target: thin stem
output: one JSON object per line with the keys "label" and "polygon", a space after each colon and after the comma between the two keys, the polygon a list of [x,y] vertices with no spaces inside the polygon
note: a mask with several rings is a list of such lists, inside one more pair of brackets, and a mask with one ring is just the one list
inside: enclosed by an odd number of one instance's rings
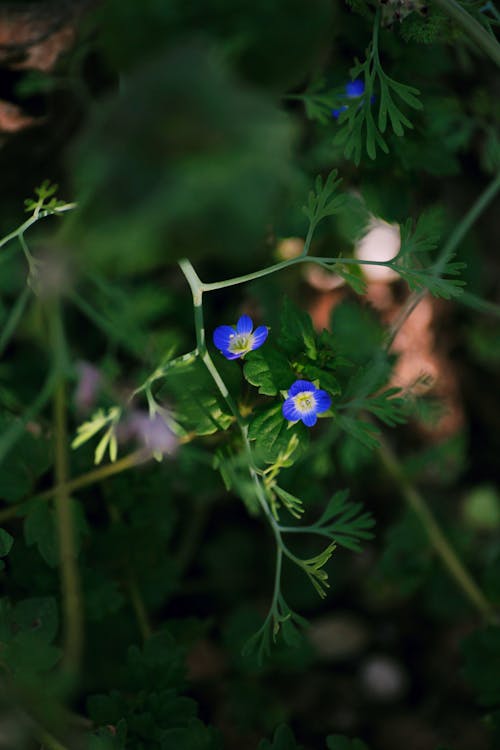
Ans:
{"label": "thin stem", "polygon": [[270,524],[278,547],[281,551],[287,553],[282,540],[278,525],[267,502],[265,492],[255,465],[248,437],[248,429],[240,413],[212,359],[206,347],[203,310],[203,294],[204,288],[200,279],[189,260],[185,259],[178,262],[188,282],[192,292],[194,311],[194,318],[197,346],[203,361],[235,419],[239,427],[248,461],[248,465],[250,476],[254,485],[257,499]]}
{"label": "thin stem", "polygon": [[[134,467],[145,461],[150,455],[145,453],[142,448],[125,456],[117,461],[90,471],[69,481],[64,485],[64,489],[68,494],[72,494],[73,492]],[[34,496],[28,500],[18,503],[0,511],[0,523],[15,517],[29,504],[36,501],[48,501],[54,496],[57,490],[56,485]]]}
{"label": "thin stem", "polygon": [[[434,266],[434,276],[440,276],[452,254],[468,232],[495,197],[500,189],[500,172],[488,185],[458,224],[443,247]],[[386,350],[390,348],[397,334],[404,323],[427,293],[426,289],[411,293],[403,309],[389,330],[389,334],[386,341]]]}
{"label": "thin stem", "polygon": [[452,18],[466,33],[466,38],[469,42],[473,42],[481,48],[491,59],[496,65],[500,66],[500,45],[493,35],[488,32],[478,21],[467,12],[463,6],[454,0],[434,0],[434,2]]}
{"label": "thin stem", "polygon": [[383,266],[391,266],[391,261],[373,261],[354,258],[332,257],[307,256],[303,254],[295,258],[290,259],[242,276],[234,277],[220,282],[204,283],[199,280],[200,285],[199,289],[203,292],[213,291],[250,282],[293,266],[303,263],[315,263],[326,267],[337,264],[356,265]]}
{"label": "thin stem", "polygon": [[69,203],[52,210],[46,210],[38,212],[36,215],[33,215],[22,224],[18,228],[7,235],[0,239],[0,248],[2,247],[12,240],[17,238],[25,233],[27,230],[41,219],[66,212],[72,210],[76,207],[76,203]]}
{"label": "thin stem", "polygon": [[134,574],[131,572],[128,579],[128,586],[132,605],[141,634],[144,641],[148,640],[152,634],[152,629],[144,602]]}
{"label": "thin stem", "polygon": [[449,573],[475,608],[487,622],[495,622],[497,618],[492,606],[464,566],[444,535],[424,499],[407,478],[396,456],[384,438],[380,436],[378,453],[387,472],[395,482],[408,505],[415,513],[421,522],[434,549],[441,559]]}
{"label": "thin stem", "polygon": [[78,673],[83,649],[83,618],[75,534],[69,493],[67,489],[69,471],[68,466],[67,446],[68,440],[67,430],[66,393],[62,364],[64,355],[61,312],[57,302],[53,315],[53,336],[58,380],[54,394],[55,488],[55,506],[60,556],[61,584],[64,616],[64,650],[63,665],[73,674]]}
{"label": "thin stem", "polygon": [[67,746],[61,743],[56,737],[43,727],[37,723],[33,722],[35,725],[35,731],[37,738],[42,744],[42,750],[70,750]]}
{"label": "thin stem", "polygon": [[24,312],[30,296],[30,290],[28,286],[25,286],[17,299],[6,323],[3,328],[0,338],[0,356],[2,355],[4,350],[8,344]]}

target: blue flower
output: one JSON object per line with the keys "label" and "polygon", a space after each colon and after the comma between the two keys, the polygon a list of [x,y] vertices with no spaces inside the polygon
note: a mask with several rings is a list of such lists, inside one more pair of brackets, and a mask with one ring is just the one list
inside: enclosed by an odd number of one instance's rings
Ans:
{"label": "blue flower", "polygon": [[213,334],[213,341],[216,348],[228,359],[234,359],[242,357],[249,352],[258,348],[263,345],[267,338],[269,330],[267,326],[259,326],[252,333],[253,325],[252,319],[248,315],[244,315],[239,318],[236,327],[225,325],[216,328]]}
{"label": "blue flower", "polygon": [[[365,89],[364,81],[361,79],[354,79],[356,80],[347,83],[345,87],[345,94],[341,95],[342,96],[349,99],[353,99],[361,97],[364,93]],[[343,111],[347,110],[347,105],[343,105],[336,109],[332,110],[332,115],[336,120]]]}
{"label": "blue flower", "polygon": [[290,422],[294,422],[301,420],[306,426],[311,427],[315,425],[317,420],[317,415],[327,411],[331,405],[331,396],[324,390],[318,389],[312,382],[304,380],[297,380],[290,388],[288,392],[288,397],[282,405],[283,416]]}

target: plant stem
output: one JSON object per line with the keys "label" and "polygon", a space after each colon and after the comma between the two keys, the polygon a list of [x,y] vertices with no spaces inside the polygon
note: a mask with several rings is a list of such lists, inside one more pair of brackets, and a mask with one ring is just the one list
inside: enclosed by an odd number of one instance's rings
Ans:
{"label": "plant stem", "polygon": [[[500,173],[495,176],[458,224],[443,247],[434,266],[434,275],[439,276],[456,248],[468,232],[495,197],[500,189]],[[389,330],[389,334],[386,341],[386,351],[390,348],[397,334],[404,323],[427,293],[426,289],[414,292],[409,296],[403,309]]]}
{"label": "plant stem", "polygon": [[55,479],[55,508],[60,557],[61,584],[64,619],[64,645],[63,666],[73,675],[78,672],[83,650],[83,618],[75,534],[69,493],[67,488],[68,478],[66,391],[64,379],[64,344],[61,315],[59,303],[55,301],[52,319],[54,354],[57,377],[57,382],[54,395],[54,437],[55,459],[54,467]]}
{"label": "plant stem", "polygon": [[[147,460],[144,450],[140,449],[129,454],[117,461],[98,468],[88,472],[67,482],[63,486],[65,491],[70,494],[79,489],[91,485],[109,477],[136,466]],[[0,524],[18,515],[23,508],[28,504],[37,501],[49,501],[55,494],[58,488],[54,486],[36,495],[26,501],[23,501],[0,511]],[[151,455],[148,452],[147,457]]]}
{"label": "plant stem", "polygon": [[0,338],[0,355],[2,355],[4,350],[8,344],[22,316],[28,302],[30,295],[30,290],[28,286],[25,286],[16,301],[11,311],[8,319],[3,328]]}
{"label": "plant stem", "polygon": [[449,573],[475,608],[487,622],[495,622],[497,618],[494,609],[462,563],[443,533],[423,497],[415,488],[406,476],[395,454],[383,437],[379,435],[379,446],[378,453],[387,472],[395,482],[408,505],[415,513],[424,527],[434,549],[441,559]]}
{"label": "plant stem", "polygon": [[[233,286],[243,284],[266,276],[296,265],[304,263],[315,263],[324,267],[332,266],[336,263],[350,265],[390,266],[391,261],[375,261],[363,260],[355,258],[333,257],[318,257],[301,254],[300,256],[284,261],[248,274],[218,282],[208,283],[204,283],[199,280],[201,292],[214,291]],[[308,247],[305,243],[304,247],[306,251]]]}
{"label": "plant stem", "polygon": [[491,59],[496,65],[500,66],[500,45],[493,35],[488,32],[475,18],[468,13],[462,5],[455,0],[434,0],[434,2],[452,18],[457,24],[461,26],[466,33],[466,38],[471,42],[475,42]]}
{"label": "plant stem", "polygon": [[49,211],[45,210],[39,212],[35,215],[33,215],[17,228],[17,229],[0,239],[0,248],[7,244],[7,243],[25,233],[29,228],[40,220],[49,216],[57,215],[74,209],[76,207],[76,203],[69,203]]}
{"label": "plant stem", "polygon": [[144,641],[148,640],[152,634],[152,629],[144,602],[134,574],[130,572],[128,580],[128,586],[132,605],[141,634]]}

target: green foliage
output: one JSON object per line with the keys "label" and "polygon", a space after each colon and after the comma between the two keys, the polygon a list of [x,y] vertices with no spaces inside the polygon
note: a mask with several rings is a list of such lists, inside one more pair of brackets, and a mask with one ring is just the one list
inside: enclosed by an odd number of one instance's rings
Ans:
{"label": "green foliage", "polygon": [[0,600],[0,640],[2,644],[2,662],[9,670],[13,676],[18,678],[21,683],[32,683],[52,669],[59,659],[61,651],[53,645],[59,627],[57,607],[55,599],[46,597],[42,598],[38,597],[24,600],[12,605],[6,598]]}
{"label": "green foliage", "polygon": [[25,199],[25,211],[32,214],[36,218],[43,212],[53,213],[59,208],[65,205],[64,201],[58,199],[56,195],[59,188],[58,184],[51,184],[50,180],[45,180],[39,187],[35,188],[36,199]]}
{"label": "green foliage", "polygon": [[[364,652],[339,668],[312,642],[323,626],[335,625],[338,606],[356,615],[370,648],[382,645],[411,670],[418,658],[418,681],[410,674],[412,713],[421,721],[423,702],[438,706],[436,735],[451,715],[441,696],[464,703],[467,696],[453,678],[453,655],[442,645],[458,632],[469,632],[473,605],[493,622],[464,639],[464,677],[484,709],[493,749],[500,743],[499,640],[494,607],[500,602],[497,498],[493,490],[499,433],[493,399],[497,382],[497,305],[482,298],[494,290],[493,226],[486,210],[498,193],[498,106],[491,96],[492,72],[441,8],[377,6],[366,0],[337,4],[324,0],[245,3],[109,0],[77,21],[83,39],[49,73],[23,73],[25,62],[12,58],[16,91],[44,101],[43,127],[2,137],[4,238],[0,240],[0,403],[0,569],[5,595],[0,601],[0,649],[3,672],[2,719],[6,735],[18,716],[27,745],[117,750],[219,750],[226,744],[270,750],[302,750],[286,720],[307,746],[341,750],[368,750],[363,740],[325,733],[346,714],[372,738],[388,736],[387,723],[407,714],[404,695],[384,711],[363,687]],[[437,386],[420,398],[394,388],[391,342],[408,303],[408,290],[467,304],[468,309],[436,307]],[[406,282],[374,287],[355,255],[361,233],[377,215],[401,226],[401,251],[383,264]],[[137,453],[116,461],[131,416],[146,411],[162,417],[179,442],[175,456],[158,464]],[[270,330],[266,344],[237,361],[227,361],[212,345],[213,328],[246,312]],[[313,429],[284,419],[282,403],[296,379],[307,379],[332,396],[332,406]],[[475,0],[460,6],[463,22],[475,18],[494,51],[497,11]],[[88,413],[72,393],[81,360],[100,371],[100,391],[89,395]],[[60,202],[55,184],[45,180],[25,204],[28,215],[14,232],[11,213],[49,169],[76,203]],[[456,399],[457,432],[444,442],[440,386]],[[305,263],[329,270],[348,285],[320,293]],[[346,97],[346,72],[355,59],[350,75],[365,82],[363,97]],[[343,698],[328,717],[320,700],[327,670],[328,701]],[[397,445],[397,470],[391,471],[384,445]],[[452,230],[447,238],[438,212],[425,206],[441,206]],[[360,501],[373,510],[380,532],[362,557],[376,521]],[[397,506],[399,496],[416,505],[403,515]],[[473,709],[459,717],[469,737]],[[392,441],[378,440],[389,429],[396,431]],[[332,308],[329,330],[318,330]],[[314,622],[311,638],[301,611]],[[438,649],[442,665],[429,669]]]}
{"label": "green foliage", "polygon": [[[59,543],[57,537],[57,530],[55,512],[46,502],[34,500],[28,509],[24,521],[24,536],[27,545],[36,547],[43,560],[51,567],[56,567],[59,563]],[[70,509],[76,544],[78,549],[84,536],[90,531],[81,505],[74,500],[70,500]]]}
{"label": "green foliage", "polygon": [[[14,538],[6,531],[0,528],[0,557],[6,557],[9,553],[11,549],[14,542]],[[5,562],[2,560],[0,560],[0,571],[5,568]]]}
{"label": "green foliage", "polygon": [[181,433],[187,434],[194,431],[199,435],[209,435],[221,430],[225,430],[232,424],[233,420],[227,405],[221,398],[214,383],[202,362],[198,359],[192,360],[180,361],[169,371],[164,383],[159,390],[159,397],[164,398],[174,398],[175,408],[172,416],[179,426]]}
{"label": "green foliage", "polygon": [[335,493],[329,501],[320,517],[309,529],[329,538],[336,544],[357,552],[361,551],[361,542],[373,538],[370,529],[376,524],[369,512],[360,513],[363,507],[361,503],[348,503],[349,490],[343,490]]}
{"label": "green foliage", "polygon": [[309,221],[310,225],[310,232],[314,231],[319,223],[324,219],[337,213],[345,204],[346,198],[344,194],[336,195],[341,179],[337,179],[338,171],[334,169],[329,175],[324,184],[320,175],[316,179],[314,189],[309,192],[308,201],[306,205],[302,209]]}
{"label": "green foliage", "polygon": [[295,307],[286,297],[281,311],[280,326],[280,335],[278,342],[283,349],[290,355],[304,353],[311,360],[315,361],[317,358],[317,350],[316,337],[310,316],[305,312]]}
{"label": "green foliage", "polygon": [[290,728],[285,725],[282,725],[276,729],[274,736],[272,741],[264,740],[259,744],[258,750],[303,750],[302,746],[296,743],[293,733]]}
{"label": "green foliage", "polygon": [[288,359],[283,353],[276,349],[269,347],[251,352],[245,357],[244,374],[247,381],[254,386],[258,387],[258,392],[263,395],[276,396],[279,391],[288,389],[293,379],[293,374]]}
{"label": "green foliage", "polygon": [[295,130],[291,121],[264,95],[238,85],[234,78],[206,48],[197,44],[189,44],[150,62],[129,77],[124,92],[101,104],[73,150],[72,165],[79,208],[70,236],[87,260],[105,270],[124,274],[161,267],[185,255],[192,259],[198,257],[202,247],[229,262],[236,246],[244,253],[255,247],[264,237],[267,222],[298,176],[289,158]]}
{"label": "green foliage", "polygon": [[289,465],[296,456],[306,450],[309,437],[307,429],[301,422],[291,426],[283,417],[281,405],[277,405],[257,413],[250,423],[248,432],[248,436],[251,441],[255,441],[255,451],[257,456],[262,458],[265,462],[273,464],[279,459],[280,455],[289,453],[289,447],[292,440],[295,447],[287,462]]}
{"label": "green foliage", "polygon": [[449,299],[460,296],[466,283],[461,278],[445,278],[457,276],[466,267],[464,263],[453,260],[455,253],[447,253],[445,260],[427,268],[418,266],[418,255],[434,250],[437,245],[439,238],[440,215],[438,211],[430,211],[420,216],[413,231],[411,219],[407,221],[401,228],[401,247],[400,252],[394,262],[394,266],[408,284],[411,290],[421,290],[425,289],[435,296]]}
{"label": "green foliage", "polygon": [[[352,81],[362,76],[365,88],[361,100],[346,100],[347,109],[339,115],[340,130],[335,138],[335,143],[342,147],[346,158],[352,158],[357,166],[360,162],[363,146],[371,160],[376,158],[377,147],[386,153],[390,152],[387,143],[383,136],[389,123],[393,133],[400,138],[404,135],[404,128],[412,129],[413,125],[400,108],[399,98],[404,105],[418,111],[423,106],[419,98],[420,92],[416,88],[397,81],[386,74],[380,62],[378,43],[378,14],[375,22],[373,38],[366,52],[366,59],[362,62],[356,59],[356,64],[351,70]],[[378,107],[378,115],[376,121],[372,111],[374,106]]]}
{"label": "green foliage", "polygon": [[476,694],[480,705],[491,707],[500,704],[500,677],[498,666],[500,655],[500,628],[492,626],[472,633],[463,641],[462,646],[464,665],[463,669],[465,678]]}

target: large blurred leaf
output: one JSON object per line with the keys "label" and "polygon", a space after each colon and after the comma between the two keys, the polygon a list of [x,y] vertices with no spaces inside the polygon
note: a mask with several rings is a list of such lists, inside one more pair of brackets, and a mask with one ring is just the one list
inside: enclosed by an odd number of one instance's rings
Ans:
{"label": "large blurred leaf", "polygon": [[101,43],[111,63],[123,70],[130,70],[152,55],[156,54],[177,39],[192,33],[202,32],[218,43],[219,49],[247,79],[283,92],[299,82],[317,65],[334,32],[331,22],[334,5],[327,0],[310,0],[305,4],[299,0],[256,0],[250,3],[245,0],[199,0],[193,2],[154,0],[108,0],[99,12],[99,27]]}
{"label": "large blurred leaf", "polygon": [[72,244],[78,246],[86,263],[94,263],[115,273],[127,273],[162,265],[185,255],[191,258],[220,253],[233,258],[249,252],[264,238],[280,198],[288,191],[296,176],[290,160],[293,131],[290,119],[267,98],[238,83],[204,47],[191,43],[155,60],[123,81],[120,93],[100,105],[73,149],[71,161],[80,208],[68,230]]}

